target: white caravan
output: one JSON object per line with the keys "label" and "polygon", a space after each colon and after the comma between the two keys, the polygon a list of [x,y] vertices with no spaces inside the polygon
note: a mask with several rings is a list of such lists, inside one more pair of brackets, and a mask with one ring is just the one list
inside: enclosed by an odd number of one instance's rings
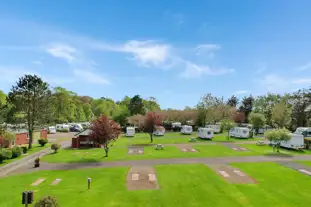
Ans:
{"label": "white caravan", "polygon": [[126,127],[126,136],[129,137],[133,137],[135,134],[135,128],[133,127]]}
{"label": "white caravan", "polygon": [[156,125],[155,130],[153,133],[154,135],[159,136],[163,136],[165,132],[165,128],[162,126],[157,126]]}
{"label": "white caravan", "polygon": [[190,134],[194,131],[193,130],[192,126],[184,125],[181,127],[181,133],[184,134]]}
{"label": "white caravan", "polygon": [[172,124],[172,128],[180,128],[182,126],[180,122],[173,122]]}
{"label": "white caravan", "polygon": [[251,138],[251,130],[249,128],[245,127],[235,127],[231,129],[230,128],[229,135],[230,137],[239,138]]}
{"label": "white caravan", "polygon": [[305,137],[311,137],[311,128],[307,127],[298,127],[294,133],[297,134],[303,135]]}
{"label": "white caravan", "polygon": [[204,127],[213,129],[214,133],[220,133],[221,131],[221,126],[216,124],[214,125],[207,125]]}
{"label": "white caravan", "polygon": [[[288,141],[282,141],[280,145],[281,147],[293,149],[303,149],[304,147],[304,136],[300,134],[291,133],[291,139]],[[270,144],[274,145],[276,143],[274,142],[270,142]]]}
{"label": "white caravan", "polygon": [[204,127],[198,129],[198,137],[204,139],[212,139],[214,134],[214,130],[211,128],[202,128]]}
{"label": "white caravan", "polygon": [[49,128],[48,126],[48,133],[51,134],[55,134],[56,132],[56,128],[54,126],[50,126]]}
{"label": "white caravan", "polygon": [[70,126],[65,124],[56,124],[56,130],[64,130],[62,129],[68,130],[69,133],[70,129]]}

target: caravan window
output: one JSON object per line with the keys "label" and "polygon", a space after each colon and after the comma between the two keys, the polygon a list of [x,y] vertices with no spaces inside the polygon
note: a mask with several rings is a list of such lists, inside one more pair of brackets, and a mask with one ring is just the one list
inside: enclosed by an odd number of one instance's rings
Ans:
{"label": "caravan window", "polygon": [[247,130],[243,130],[243,133],[246,134],[247,132]]}
{"label": "caravan window", "polygon": [[209,135],[212,133],[209,131],[206,133]]}

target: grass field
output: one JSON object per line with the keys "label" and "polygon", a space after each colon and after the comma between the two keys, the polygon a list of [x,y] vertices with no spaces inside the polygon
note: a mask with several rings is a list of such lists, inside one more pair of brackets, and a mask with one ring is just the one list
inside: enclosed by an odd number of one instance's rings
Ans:
{"label": "grass field", "polygon": [[311,166],[311,161],[296,161],[298,162],[305,165],[310,166]]}
{"label": "grass field", "polygon": [[[271,146],[267,145],[259,146],[255,144],[238,144],[239,146],[247,148],[254,152],[256,152],[265,155],[274,154],[278,154],[273,152],[273,148]],[[293,155],[302,155],[311,154],[311,150],[304,150],[300,151],[288,149],[282,148],[280,150],[280,154]]]}
{"label": "grass field", "polygon": [[[273,163],[252,163],[244,164],[241,163],[232,165],[239,168],[250,176],[257,180],[258,184],[229,184],[207,167],[203,165],[164,165],[155,167],[160,189],[158,190],[148,190],[128,191],[125,184],[128,168],[87,169],[81,170],[57,171],[45,171],[0,179],[0,186],[6,186],[5,190],[0,195],[0,207],[12,207],[21,206],[21,193],[25,190],[34,190],[36,200],[43,196],[52,195],[56,197],[62,206],[71,207],[81,206],[96,207],[102,206],[109,207],[115,206],[136,207],[159,207],[165,206],[178,207],[199,206],[222,207],[254,207],[271,206],[294,207],[307,206],[311,201],[310,190],[311,192],[311,178],[298,172]],[[38,186],[32,186],[30,185],[39,178],[47,178],[44,182]],[[86,177],[92,177],[92,185],[90,190],[87,190]],[[54,186],[50,185],[52,181],[57,178],[63,179],[58,185]]]}
{"label": "grass field", "polygon": [[220,145],[194,145],[194,148],[199,152],[183,152],[175,146],[165,146],[164,150],[155,150],[155,146],[150,146],[144,147],[144,154],[128,154],[128,149],[125,147],[114,147],[110,149],[109,153],[109,157],[104,157],[104,149],[99,148],[87,149],[67,149],[59,150],[57,154],[52,153],[45,156],[40,160],[50,162],[92,162],[108,161],[129,160],[155,159],[162,158],[176,158],[199,157],[205,157],[228,156],[240,156],[261,155],[257,152],[247,151],[235,151],[224,146]]}
{"label": "grass field", "polygon": [[[211,142],[211,140],[207,140],[197,138],[197,134],[195,131],[192,135],[182,135],[181,133],[177,132],[168,132],[163,136],[154,136],[154,144],[172,144],[183,143],[187,143],[189,142],[189,138],[193,137],[198,139],[197,140],[197,142]],[[136,133],[134,137],[128,137],[122,136],[116,141],[115,145],[120,146],[124,146],[136,144],[146,144],[150,143],[150,138],[148,134],[144,133]],[[261,140],[261,138],[241,139],[236,139],[230,138],[228,141],[227,134],[228,133],[224,133],[220,134],[215,134],[213,139],[212,140],[214,142],[233,142]]]}
{"label": "grass field", "polygon": [[33,144],[32,149],[28,150],[27,154],[19,156],[19,157],[13,159],[5,160],[4,159],[3,163],[0,163],[0,166],[2,166],[15,161],[22,158],[26,156],[42,150],[51,146],[50,145],[49,143],[44,146],[42,148],[41,145],[37,144]]}

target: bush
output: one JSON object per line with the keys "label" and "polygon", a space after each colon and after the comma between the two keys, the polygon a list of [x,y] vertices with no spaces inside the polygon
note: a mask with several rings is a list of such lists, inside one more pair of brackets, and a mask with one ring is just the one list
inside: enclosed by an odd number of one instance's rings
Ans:
{"label": "bush", "polygon": [[48,197],[45,197],[36,202],[37,203],[33,206],[36,207],[58,207],[60,206],[56,198],[51,196],[46,196]]}
{"label": "bush", "polygon": [[51,149],[54,150],[54,153],[58,153],[56,152],[62,147],[60,146],[62,145],[58,144],[55,143],[51,145]]}
{"label": "bush", "polygon": [[23,151],[21,147],[17,146],[14,146],[12,149],[12,158],[16,158],[22,155]]}
{"label": "bush", "polygon": [[26,146],[21,146],[23,153],[24,154],[26,154],[28,151],[28,147]]}
{"label": "bush", "polygon": [[48,143],[48,139],[39,139],[38,142],[42,147],[46,144]]}
{"label": "bush", "polygon": [[57,129],[57,132],[69,132],[69,129]]}
{"label": "bush", "polygon": [[6,149],[0,148],[0,162],[1,164],[4,160],[9,159],[13,158],[12,157],[12,150],[10,149]]}

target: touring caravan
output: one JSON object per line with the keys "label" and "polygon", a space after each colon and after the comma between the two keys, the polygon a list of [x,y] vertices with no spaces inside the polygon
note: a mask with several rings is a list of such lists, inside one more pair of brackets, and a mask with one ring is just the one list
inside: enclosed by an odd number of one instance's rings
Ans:
{"label": "touring caravan", "polygon": [[162,126],[156,126],[155,129],[156,130],[152,133],[156,136],[163,136],[165,132],[165,128]]}
{"label": "touring caravan", "polygon": [[133,127],[126,127],[126,136],[129,137],[133,137],[135,134],[135,128]]}
{"label": "touring caravan", "polygon": [[252,133],[250,129],[246,127],[235,127],[231,129],[230,128],[229,135],[230,137],[239,138],[250,138],[252,137]]}
{"label": "touring caravan", "polygon": [[63,131],[67,130],[69,133],[70,127],[71,126],[64,124],[56,124],[56,129],[58,132],[58,130],[60,131],[65,130]]}
{"label": "touring caravan", "polygon": [[211,128],[199,128],[198,131],[198,137],[204,139],[212,139],[214,134],[213,129]]}
{"label": "touring caravan", "polygon": [[207,125],[204,127],[213,129],[213,132],[216,133],[221,133],[221,126],[217,124],[213,125]]}
{"label": "touring caravan", "polygon": [[192,126],[184,125],[181,127],[181,133],[184,134],[190,134],[194,131],[193,130]]}
{"label": "touring caravan", "polygon": [[304,136],[305,137],[311,137],[311,128],[307,127],[298,127],[294,133],[295,134],[299,134]]}
{"label": "touring caravan", "polygon": [[[292,133],[291,134],[291,139],[288,141],[282,141],[280,145],[281,147],[293,149],[303,149],[304,147],[304,136],[300,134]],[[274,142],[270,142],[270,144],[274,145],[275,144]]]}
{"label": "touring caravan", "polygon": [[56,132],[56,128],[54,126],[50,126],[49,128],[48,126],[48,133],[51,134],[55,134]]}

